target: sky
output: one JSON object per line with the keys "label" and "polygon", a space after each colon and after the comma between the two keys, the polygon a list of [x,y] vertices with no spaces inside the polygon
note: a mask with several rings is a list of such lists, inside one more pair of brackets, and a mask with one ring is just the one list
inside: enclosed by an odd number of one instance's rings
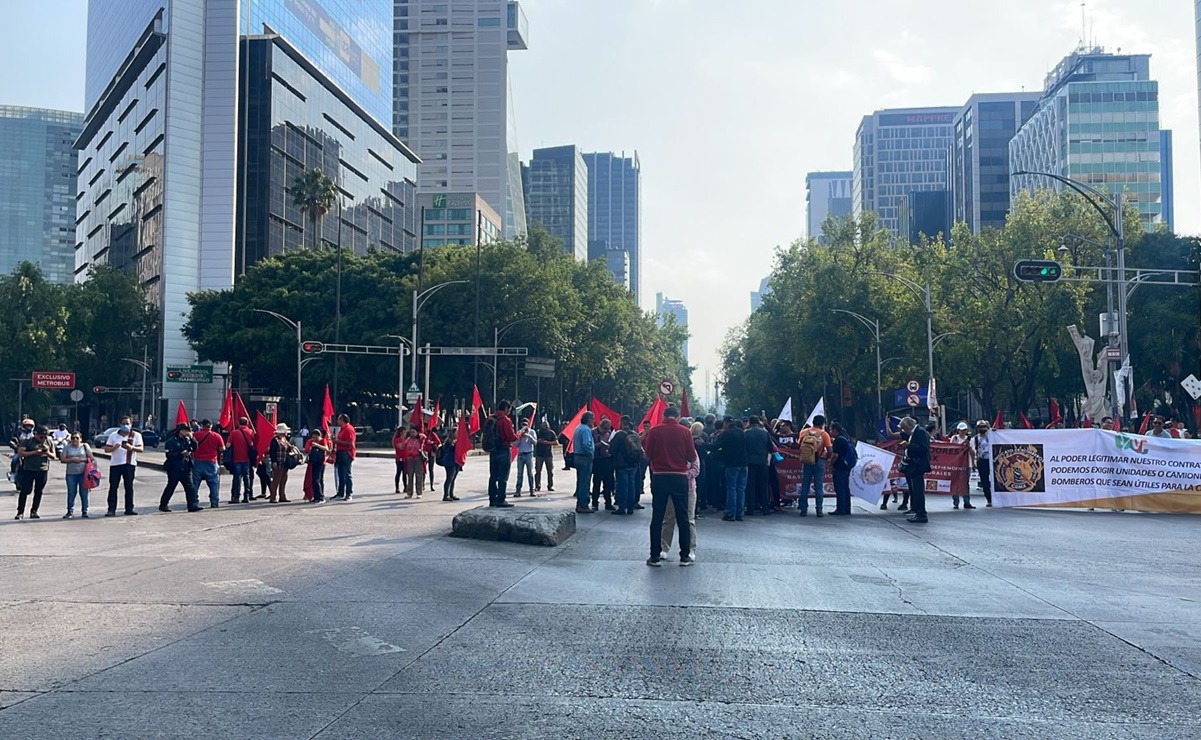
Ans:
{"label": "sky", "polygon": [[[884,107],[959,106],[973,93],[1041,90],[1045,74],[1084,39],[1113,51],[1151,54],[1151,75],[1160,82],[1161,127],[1174,130],[1177,232],[1201,234],[1201,140],[1198,129],[1198,81],[1194,7],[1190,0],[1087,0],[1082,17],[1080,0],[848,0],[837,2],[803,0],[521,0],[529,21],[529,49],[509,55],[519,141],[523,160],[537,147],[575,144],[587,151],[639,152],[643,179],[643,308],[653,308],[656,291],[684,302],[689,309],[694,396],[710,397],[719,366],[718,349],[728,330],[750,315],[749,295],[770,272],[774,250],[805,235],[805,173],[850,168],[855,131],[862,116]],[[7,2],[6,22],[0,32],[0,103],[81,110],[83,95],[86,0]]]}

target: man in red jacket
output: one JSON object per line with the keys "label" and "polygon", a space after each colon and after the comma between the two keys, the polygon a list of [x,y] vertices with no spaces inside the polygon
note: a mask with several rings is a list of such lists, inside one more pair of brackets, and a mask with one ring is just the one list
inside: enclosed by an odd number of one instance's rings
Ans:
{"label": "man in red jacket", "polygon": [[506,488],[512,460],[510,453],[511,446],[518,440],[512,423],[508,416],[511,404],[506,400],[501,400],[491,420],[495,427],[495,441],[490,453],[489,501],[491,507],[508,508],[514,505],[506,501]]}
{"label": "man in red jacket", "polygon": [[256,456],[255,441],[255,432],[250,426],[249,418],[243,417],[238,420],[237,428],[230,432],[227,445],[231,450],[231,460],[230,471],[233,477],[230,504],[249,503],[253,497],[250,472],[255,462],[251,456]]}
{"label": "man in red jacket", "polygon": [[669,501],[675,508],[676,520],[679,526],[680,566],[691,566],[695,561],[692,555],[687,501],[689,465],[697,455],[690,430],[679,423],[679,410],[671,406],[664,413],[664,422],[645,433],[642,443],[651,473],[652,517],[650,528],[650,558],[646,561],[648,566],[659,567],[661,563],[662,526]]}

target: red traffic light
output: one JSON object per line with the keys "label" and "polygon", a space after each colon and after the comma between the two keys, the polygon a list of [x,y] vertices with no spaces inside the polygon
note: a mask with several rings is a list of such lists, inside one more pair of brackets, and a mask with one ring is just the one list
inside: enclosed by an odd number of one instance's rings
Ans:
{"label": "red traffic light", "polygon": [[178,371],[168,371],[167,378],[173,380],[178,379],[182,377],[182,373]]}
{"label": "red traffic light", "polygon": [[302,352],[310,354],[315,354],[324,352],[324,345],[320,342],[302,342]]}
{"label": "red traffic light", "polygon": [[94,386],[92,390],[94,394],[101,394],[106,392],[107,388],[103,386]]}

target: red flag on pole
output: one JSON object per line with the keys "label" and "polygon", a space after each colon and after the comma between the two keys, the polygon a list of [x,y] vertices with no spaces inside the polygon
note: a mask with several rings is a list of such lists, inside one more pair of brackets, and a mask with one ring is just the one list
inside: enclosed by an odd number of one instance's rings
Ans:
{"label": "red flag on pole", "polygon": [[620,429],[621,415],[601,402],[595,397],[591,397],[591,409],[596,419],[597,423],[604,418],[608,418],[614,429]]}
{"label": "red flag on pole", "polygon": [[177,426],[181,424],[187,424],[189,420],[183,400],[181,399],[178,404],[177,411],[175,418],[175,425]]}
{"label": "red flag on pole", "polygon": [[997,429],[1004,429],[1005,427],[1004,418],[1001,412],[998,411],[993,422],[992,428]]}
{"label": "red flag on pole", "polygon": [[414,428],[420,434],[424,432],[424,409],[422,397],[419,395],[410,413],[409,420],[410,426]]}
{"label": "red flag on pole", "polygon": [[570,453],[572,450],[573,437],[574,433],[579,426],[583,415],[588,411],[588,406],[584,405],[578,411],[561,431],[561,435],[567,438],[567,442],[564,448],[565,453]]}
{"label": "red flag on pole", "polygon": [[652,427],[659,425],[663,420],[663,415],[667,408],[666,404],[662,398],[657,398],[648,410],[639,425],[639,430],[643,424],[649,421]]}
{"label": "red flag on pole", "polygon": [[436,401],[432,413],[431,427],[440,427],[440,396]]}
{"label": "red flag on pole", "polygon": [[471,414],[467,422],[467,432],[472,435],[479,432],[481,423],[479,417],[479,413],[482,406],[482,401],[477,387],[473,385],[472,405]]}
{"label": "red flag on pole", "polygon": [[1146,434],[1146,431],[1150,423],[1151,417],[1150,411],[1147,411],[1142,418],[1138,432],[1141,435]]}
{"label": "red flag on pole", "polygon": [[681,418],[686,418],[691,416],[688,403],[686,388],[681,387],[681,397],[679,409]]}
{"label": "red flag on pole", "polygon": [[1059,405],[1055,399],[1051,398],[1048,403],[1050,420],[1047,425],[1048,428],[1052,428],[1058,423],[1063,420]]}
{"label": "red flag on pole", "polygon": [[256,444],[256,449],[258,453],[258,458],[255,462],[256,466],[269,449],[269,446],[274,436],[275,429],[275,425],[265,418],[261,413],[256,411],[255,418]]}
{"label": "red flag on pole", "polygon": [[1093,428],[1092,422],[1087,415],[1084,415],[1081,422],[1080,428],[1089,429]]}
{"label": "red flag on pole", "polygon": [[223,428],[229,428],[232,421],[233,408],[232,395],[231,389],[227,387],[225,393],[224,400],[218,418],[218,424]]}
{"label": "red flag on pole", "polygon": [[235,392],[233,395],[233,409],[234,417],[231,418],[231,425],[226,429],[232,429],[241,418],[245,418],[249,421],[251,417],[239,394]]}
{"label": "red flag on pole", "polygon": [[1032,423],[1028,419],[1023,412],[1018,412],[1018,420],[1017,427],[1023,429],[1033,429]]}
{"label": "red flag on pole", "polygon": [[329,426],[334,414],[334,410],[330,395],[328,383],[325,387],[322,411],[321,427],[326,438],[328,438],[329,434]]}
{"label": "red flag on pole", "polygon": [[467,419],[460,418],[457,428],[455,446],[455,461],[458,466],[463,467],[468,453],[473,447],[469,434]]}

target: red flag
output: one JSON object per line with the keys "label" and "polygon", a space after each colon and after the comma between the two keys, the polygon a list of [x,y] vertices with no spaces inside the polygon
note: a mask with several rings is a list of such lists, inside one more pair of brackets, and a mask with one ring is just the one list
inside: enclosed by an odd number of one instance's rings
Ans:
{"label": "red flag", "polygon": [[480,424],[479,413],[482,406],[482,401],[477,387],[473,385],[472,407],[471,414],[467,422],[467,432],[472,435],[480,432]]}
{"label": "red flag", "polygon": [[691,417],[688,404],[686,388],[681,387],[681,397],[679,409],[681,418]]}
{"label": "red flag", "polygon": [[1081,428],[1089,429],[1093,428],[1092,422],[1086,414],[1082,419]]}
{"label": "red flag", "polygon": [[591,409],[595,417],[598,424],[601,419],[608,418],[614,429],[620,429],[621,415],[607,406],[596,398],[592,396],[591,403]]}
{"label": "red flag", "polygon": [[473,447],[469,434],[467,419],[460,418],[457,428],[455,447],[455,460],[457,465],[463,468],[468,453]]}
{"label": "red flag", "polygon": [[431,427],[440,427],[440,396],[436,401],[432,413]]}
{"label": "red flag", "polygon": [[1195,404],[1192,409],[1192,413],[1194,420],[1194,429],[1201,433],[1201,406]]}
{"label": "red flag", "polygon": [[1148,427],[1150,423],[1151,418],[1151,414],[1149,411],[1144,414],[1138,432],[1141,435],[1145,434]]}
{"label": "red flag", "polygon": [[233,412],[235,415],[231,420],[231,424],[228,428],[232,428],[241,418],[245,418],[249,421],[251,417],[239,394],[235,392],[233,395]]}
{"label": "red flag", "polygon": [[995,429],[1004,429],[1005,427],[1004,418],[1001,412],[999,410],[995,417],[992,427]]}
{"label": "red flag", "polygon": [[588,411],[588,406],[586,405],[581,407],[579,411],[575,414],[561,432],[562,436],[566,437],[567,441],[564,449],[565,453],[570,453],[572,449],[573,437],[576,430],[580,425],[583,414]]}
{"label": "red flag", "polygon": [[330,396],[328,383],[325,387],[322,411],[321,427],[325,436],[328,440],[329,432],[329,426],[334,415],[334,408]]}
{"label": "red flag", "polygon": [[1061,411],[1056,399],[1052,398],[1048,402],[1050,420],[1047,425],[1048,428],[1054,427],[1058,423],[1063,420],[1061,415]]}
{"label": "red flag", "polygon": [[424,409],[422,396],[421,398],[420,394],[417,398],[413,408],[410,412],[409,418],[409,422],[412,427],[416,429],[419,434],[423,433],[425,428],[424,421]]}
{"label": "red flag", "polygon": [[179,402],[175,419],[175,425],[186,424],[188,423],[188,418],[185,406],[182,398]]}
{"label": "red flag", "polygon": [[227,386],[223,402],[218,418],[218,424],[223,428],[229,428],[232,421],[233,408],[232,399],[232,391]]}
{"label": "red flag", "polygon": [[666,404],[662,398],[657,398],[648,410],[637,428],[641,429],[642,424],[649,421],[652,427],[659,425],[663,420],[663,415],[667,408]]}
{"label": "red flag", "polygon": [[259,412],[256,411],[255,418],[256,444],[256,449],[258,452],[258,458],[255,462],[256,466],[269,450],[269,446],[274,436],[275,430],[275,426]]}
{"label": "red flag", "polygon": [[1023,429],[1034,429],[1031,423],[1025,415],[1024,412],[1018,412],[1018,418],[1017,427]]}

